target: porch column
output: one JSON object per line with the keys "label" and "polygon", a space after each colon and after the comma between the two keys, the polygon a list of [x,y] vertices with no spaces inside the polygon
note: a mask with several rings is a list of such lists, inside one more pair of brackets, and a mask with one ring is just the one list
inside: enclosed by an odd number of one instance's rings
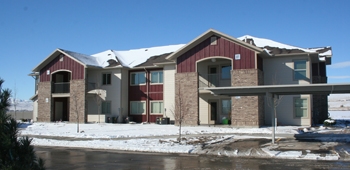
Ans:
{"label": "porch column", "polygon": [[[274,107],[272,108],[274,108],[272,113],[271,113],[272,131],[272,144],[276,143],[275,142],[275,114],[274,114],[276,110],[276,106],[274,104]],[[270,103],[273,103],[273,94],[269,92],[266,92],[266,101]]]}

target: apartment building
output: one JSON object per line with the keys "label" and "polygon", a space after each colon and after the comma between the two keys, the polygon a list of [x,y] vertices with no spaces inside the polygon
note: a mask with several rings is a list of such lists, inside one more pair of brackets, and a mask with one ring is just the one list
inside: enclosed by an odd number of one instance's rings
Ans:
{"label": "apartment building", "polygon": [[[326,66],[330,64],[332,55],[331,47],[309,48],[302,48],[288,45],[267,39],[254,37],[248,35],[236,38],[212,29],[210,29],[186,44],[164,46],[123,51],[109,50],[91,55],[84,54],[61,49],[57,49],[33,69],[33,75],[37,76],[36,94],[32,98],[37,105],[37,121],[100,122],[122,122],[127,118],[131,119],[136,122],[156,122],[157,117],[167,117],[176,122],[181,118],[186,125],[209,125],[229,123],[233,126],[241,127],[258,127],[271,124],[272,108],[263,95],[243,96],[213,95],[209,88],[275,85],[295,85],[327,83]],[[278,125],[309,125],[320,122],[327,118],[328,113],[327,102],[327,95],[303,94],[280,96],[277,111]]]}

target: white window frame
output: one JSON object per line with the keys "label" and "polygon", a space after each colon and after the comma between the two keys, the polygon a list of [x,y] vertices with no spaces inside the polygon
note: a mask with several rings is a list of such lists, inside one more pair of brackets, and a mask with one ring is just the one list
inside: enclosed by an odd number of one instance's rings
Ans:
{"label": "white window frame", "polygon": [[[164,82],[164,74],[163,70],[159,70],[155,71],[151,71],[150,74],[150,84],[163,84]],[[154,83],[152,83],[152,73],[154,73],[157,72],[158,74],[158,82]],[[160,74],[159,76],[160,71],[162,74],[162,82],[159,82],[159,80]]]}
{"label": "white window frame", "polygon": [[[164,101],[162,100],[152,100],[154,101],[150,101],[150,109],[149,107],[150,112],[148,112],[152,115],[157,115],[164,114]],[[152,113],[152,103],[163,103],[163,108],[161,108],[161,113]]]}
{"label": "white window frame", "polygon": [[[307,80],[308,78],[308,74],[307,76],[308,72],[308,60],[293,60],[293,70],[294,68],[293,73],[293,80],[297,81],[298,80]],[[305,62],[305,69],[296,69],[296,64],[299,62]],[[296,75],[296,73],[299,71],[305,71],[305,77],[301,78],[297,78]]]}
{"label": "white window frame", "polygon": [[[131,72],[130,75],[130,84],[131,86],[135,86],[146,85],[146,80],[147,82],[146,77],[146,73],[144,72]],[[133,74],[137,74],[138,75],[143,74],[145,79],[145,83],[139,84],[133,84],[132,81],[133,81],[132,76]]]}
{"label": "white window frame", "polygon": [[[102,79],[101,82],[102,80],[102,85],[111,85],[112,83],[112,74],[109,72],[105,72],[107,73],[102,73]],[[107,76],[106,78],[106,82],[104,82],[104,76],[107,75],[105,76],[109,75],[110,81],[109,79],[109,84],[108,81]]]}
{"label": "white window frame", "polygon": [[[294,118],[300,119],[304,119],[309,117],[309,102],[308,98],[304,97],[294,97],[293,100],[293,112]],[[298,99],[306,100],[307,106],[306,104],[306,108],[302,108],[307,110],[306,111],[307,115],[305,116],[300,117],[296,115],[296,108],[295,103],[296,105],[296,100],[300,100]]]}
{"label": "white window frame", "polygon": [[[110,114],[111,114],[112,110],[111,111],[112,107],[112,102],[110,101],[102,101],[101,104],[101,114],[105,115]],[[105,103],[109,103],[109,112],[103,112],[104,108],[103,110],[104,106],[103,108],[104,104]]]}
{"label": "white window frame", "polygon": [[[147,104],[146,106],[146,101],[130,101],[130,115],[145,115],[146,114]],[[138,104],[142,103],[144,106],[144,112],[142,113],[135,113],[137,114],[133,113],[132,112],[132,106],[133,104],[131,103],[138,103]],[[136,106],[139,107],[139,105]]]}

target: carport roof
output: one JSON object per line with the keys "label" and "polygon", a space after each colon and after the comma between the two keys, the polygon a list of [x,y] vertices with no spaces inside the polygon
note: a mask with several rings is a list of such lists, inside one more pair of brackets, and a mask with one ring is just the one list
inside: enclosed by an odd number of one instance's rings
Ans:
{"label": "carport roof", "polygon": [[350,93],[350,83],[345,83],[347,84],[320,84],[286,85],[272,85],[250,86],[228,87],[205,88],[205,90],[209,90],[213,95],[240,96],[251,96],[264,95],[268,92],[269,93],[280,95],[287,95],[310,94],[322,94],[345,93]]}

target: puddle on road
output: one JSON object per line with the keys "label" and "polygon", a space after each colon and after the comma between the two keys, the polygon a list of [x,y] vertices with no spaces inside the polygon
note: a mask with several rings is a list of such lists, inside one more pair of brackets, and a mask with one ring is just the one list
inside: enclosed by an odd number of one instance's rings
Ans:
{"label": "puddle on road", "polygon": [[252,139],[248,140],[238,140],[225,145],[224,148],[227,149],[235,150],[236,149],[245,149],[256,148],[260,148],[260,146],[271,142],[271,140],[267,139],[257,139],[251,140]]}
{"label": "puddle on road", "polygon": [[[346,169],[350,166],[350,162],[334,161],[317,161],[295,160],[269,159],[238,158],[236,157],[220,157],[212,155],[200,155],[194,156],[174,154],[141,153],[130,153],[126,152],[101,150],[100,151],[88,149],[55,148],[35,147],[36,153],[45,160],[45,165],[47,169],[78,169],[82,170],[105,169],[164,169],[170,170],[187,169],[255,169],[260,170],[281,169],[285,170],[304,169]],[[237,141],[248,145],[246,141]],[[257,143],[253,142],[252,145],[256,145],[260,141],[256,141]]]}

